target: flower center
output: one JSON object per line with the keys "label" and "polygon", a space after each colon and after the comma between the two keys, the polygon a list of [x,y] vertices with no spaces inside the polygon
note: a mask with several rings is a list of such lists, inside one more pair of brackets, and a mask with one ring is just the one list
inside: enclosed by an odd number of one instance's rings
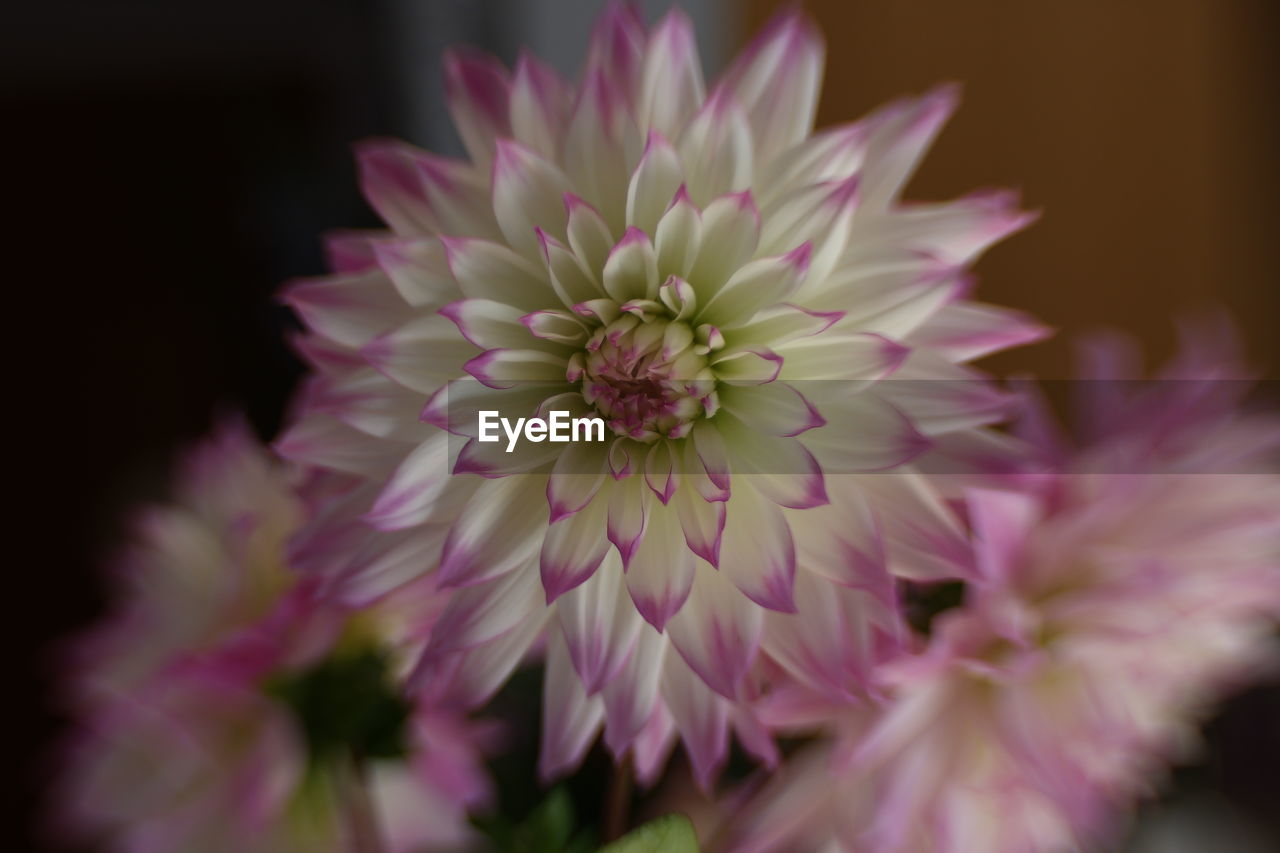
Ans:
{"label": "flower center", "polygon": [[628,305],[619,317],[595,330],[583,350],[569,361],[568,380],[581,381],[582,395],[616,434],[649,443],[660,438],[680,438],[688,433],[696,419],[712,415],[718,407],[715,376],[706,363],[707,348],[698,344],[694,331],[685,323],[669,319],[660,312],[651,312]]}

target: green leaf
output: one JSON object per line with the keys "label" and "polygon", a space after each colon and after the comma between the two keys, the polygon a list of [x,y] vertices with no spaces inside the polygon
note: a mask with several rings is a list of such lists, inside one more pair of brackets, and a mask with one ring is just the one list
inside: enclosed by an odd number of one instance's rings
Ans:
{"label": "green leaf", "polygon": [[601,849],[600,853],[698,853],[699,849],[693,827],[688,818],[678,813],[661,817],[642,825],[625,836]]}

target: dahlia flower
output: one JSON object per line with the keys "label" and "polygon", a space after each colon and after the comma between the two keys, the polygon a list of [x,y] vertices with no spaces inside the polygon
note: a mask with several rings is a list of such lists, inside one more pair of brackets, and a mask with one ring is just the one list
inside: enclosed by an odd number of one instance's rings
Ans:
{"label": "dahlia flower", "polygon": [[423,702],[408,704],[397,686],[442,605],[430,577],[356,611],[324,599],[312,579],[299,580],[285,565],[285,543],[302,522],[306,506],[291,482],[299,478],[275,463],[241,423],[229,423],[185,459],[173,504],[143,514],[136,541],[117,569],[122,594],[117,614],[75,646],[72,692],[80,727],[68,751],[60,801],[62,826],[119,850],[222,850],[303,851],[352,849],[361,832],[376,832],[387,850],[438,849],[467,839],[466,812],[487,802],[488,784],[479,764],[479,748],[494,736],[484,726]]}
{"label": "dahlia flower", "polygon": [[[963,363],[1044,332],[1019,314],[969,301],[968,264],[988,246],[1030,221],[1008,193],[984,193],[943,204],[902,204],[901,188],[956,104],[951,87],[896,103],[860,122],[812,132],[825,50],[814,25],[797,12],[782,15],[709,87],[704,84],[689,20],[674,10],[648,32],[629,7],[612,4],[597,26],[580,83],[570,84],[532,57],[522,55],[513,73],[483,55],[456,51],[445,62],[449,104],[469,159],[449,160],[395,141],[369,141],[358,148],[363,191],[390,231],[339,235],[329,244],[334,275],[293,284],[286,297],[308,327],[298,346],[316,370],[279,452],[307,464],[356,476],[376,493],[362,517],[401,556],[417,541],[440,552],[416,567],[459,591],[434,631],[418,676],[425,689],[442,679],[458,702],[478,702],[497,685],[546,625],[550,626],[547,710],[545,772],[572,765],[601,722],[615,751],[635,746],[652,766],[675,726],[706,779],[724,756],[726,731],[751,727],[735,714],[769,614],[796,611],[798,573],[840,574],[833,551],[850,561],[878,558],[885,537],[914,542],[915,554],[900,570],[925,578],[963,573],[967,550],[958,522],[910,463],[1005,416],[1009,401]],[[559,411],[605,422],[607,442],[481,442],[480,413],[496,412],[512,420]],[[400,573],[371,581],[364,564],[328,562],[325,572],[354,596]],[[363,559],[411,569],[374,548]]]}
{"label": "dahlia flower", "polygon": [[1084,375],[1083,446],[1072,449],[1043,414],[1032,413],[1024,429],[1035,450],[1026,476],[1008,478],[1004,488],[970,490],[966,504],[979,568],[960,607],[940,613],[924,648],[880,665],[876,678],[885,695],[843,707],[803,683],[785,686],[766,717],[780,726],[822,719],[834,730],[832,738],[811,749],[746,808],[736,850],[774,849],[933,850],[1051,851],[1076,849],[1114,834],[1122,807],[1148,792],[1161,770],[1195,744],[1195,723],[1215,698],[1278,661],[1274,633],[1280,614],[1280,483],[1273,454],[1280,445],[1280,420],[1241,409],[1242,373],[1231,363],[1229,339],[1196,340],[1158,382],[1141,386],[1124,373],[1115,347],[1093,349],[1096,371]]}

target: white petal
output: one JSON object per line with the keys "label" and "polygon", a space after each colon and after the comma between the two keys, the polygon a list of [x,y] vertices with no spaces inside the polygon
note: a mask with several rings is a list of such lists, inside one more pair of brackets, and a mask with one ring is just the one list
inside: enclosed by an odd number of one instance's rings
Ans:
{"label": "white petal", "polygon": [[687,178],[687,187],[692,200],[703,207],[722,194],[748,189],[750,185],[754,163],[751,130],[742,107],[733,97],[722,94],[710,97],[682,132],[677,145]]}
{"label": "white petal", "polygon": [[[546,529],[545,519],[538,505],[542,502],[542,483],[539,477],[514,476],[482,482],[473,497],[452,527],[445,543],[438,574],[441,585],[467,585],[490,579],[530,563],[536,556]],[[502,530],[503,536],[493,536],[494,530]],[[542,595],[535,591],[535,597],[542,601]]]}
{"label": "white petal", "polygon": [[755,255],[760,236],[761,218],[750,193],[740,193],[721,197],[708,204],[703,212],[701,248],[688,279],[695,284],[699,300],[708,300],[742,266]]}
{"label": "white petal", "polygon": [[281,298],[298,313],[309,328],[329,339],[348,347],[358,348],[401,321],[412,313],[384,273],[376,268],[359,273],[321,278],[297,280],[286,287]]}
{"label": "white petal", "polygon": [[629,656],[641,629],[642,623],[623,587],[622,567],[615,551],[610,551],[603,565],[585,582],[563,594],[556,602],[557,617],[562,629],[570,656],[588,694],[594,694],[616,677]]}
{"label": "white petal", "polygon": [[426,395],[432,394],[448,379],[459,374],[463,365],[476,354],[474,346],[461,337],[455,325],[447,318],[437,313],[414,318],[391,332],[369,343],[361,350],[361,354],[381,373],[405,387]]}
{"label": "white petal", "polygon": [[681,10],[673,7],[656,26],[650,35],[644,60],[637,108],[641,126],[645,130],[655,130],[669,137],[674,136],[701,105],[704,97],[704,83],[693,28],[688,16]]}
{"label": "white petal", "polygon": [[558,167],[535,152],[513,141],[503,140],[498,143],[494,161],[493,178],[494,211],[500,227],[510,246],[526,258],[533,260],[540,259],[541,252],[535,229],[539,228],[557,238],[565,238],[566,215],[561,197],[570,187],[569,180]]}
{"label": "white petal", "polygon": [[687,277],[698,254],[702,239],[702,224],[701,213],[688,197],[687,192],[677,192],[675,199],[658,222],[654,238],[659,276],[663,280],[670,276]]}
{"label": "white petal", "polygon": [[764,164],[805,137],[812,129],[821,84],[825,50],[821,36],[816,27],[799,13],[782,14],[770,24],[725,74],[725,83],[747,111],[754,137],[759,161]]}
{"label": "white petal", "polygon": [[567,122],[571,101],[571,89],[558,73],[531,55],[522,53],[517,62],[510,95],[510,121],[513,134],[518,141],[547,159],[554,159],[557,155],[561,132]]}
{"label": "white petal", "polygon": [[655,629],[661,631],[684,604],[689,595],[695,572],[695,557],[686,545],[678,517],[674,509],[660,504],[650,504],[647,525],[642,539],[626,569],[626,585],[636,609]]}
{"label": "white petal", "polygon": [[792,589],[795,573],[795,546],[790,527],[781,509],[751,488],[750,477],[734,477],[734,493],[728,504],[725,530],[721,546],[720,571],[736,585],[744,594],[763,607],[786,612],[794,612]]}
{"label": "white petal", "polygon": [[481,240],[444,239],[444,243],[450,268],[464,297],[469,298],[484,298],[518,307],[527,312],[551,306],[555,297],[543,268],[499,244]]}
{"label": "white petal", "polygon": [[604,288],[615,301],[622,303],[635,299],[655,299],[658,294],[658,284],[656,254],[648,236],[640,230],[629,227],[623,237],[612,250],[604,267]]}
{"label": "white petal", "polygon": [[379,495],[374,506],[364,518],[379,530],[398,530],[421,524],[429,517],[436,499],[449,480],[449,433],[438,431],[410,453],[398,467]]}
{"label": "white petal", "polygon": [[655,234],[658,222],[671,204],[677,192],[684,183],[684,177],[679,156],[673,146],[660,134],[654,132],[649,135],[643,155],[630,180],[627,201],[627,224],[638,228],[650,235]]}
{"label": "white petal", "polygon": [[544,781],[564,774],[578,765],[597,735],[604,716],[604,702],[597,696],[588,696],[572,666],[564,639],[555,630],[549,635],[543,694],[543,722],[539,761],[539,774]]}
{"label": "white petal", "polygon": [[496,138],[510,136],[509,113],[510,81],[507,72],[496,59],[476,52],[454,50],[446,53],[444,61],[446,96],[454,122],[473,162],[482,169],[486,170],[493,157]]}
{"label": "white petal", "polygon": [[688,601],[669,623],[667,632],[681,656],[709,687],[732,700],[738,698],[738,685],[755,657],[763,624],[763,611],[736,590],[723,574],[702,564],[698,569]]}
{"label": "white petal", "polygon": [[432,238],[416,238],[391,241],[379,241],[373,245],[378,266],[384,271],[403,299],[414,308],[436,309],[461,295],[448,265],[447,254],[439,240]]}

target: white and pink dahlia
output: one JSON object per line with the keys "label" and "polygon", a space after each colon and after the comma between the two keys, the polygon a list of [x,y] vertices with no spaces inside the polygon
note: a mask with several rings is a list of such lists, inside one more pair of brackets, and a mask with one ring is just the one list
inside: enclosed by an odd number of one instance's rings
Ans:
{"label": "white and pink dahlia", "polygon": [[407,585],[358,611],[325,599],[313,579],[300,579],[286,567],[285,546],[305,517],[306,503],[293,488],[298,476],[278,464],[241,423],[231,422],[184,459],[173,503],[143,513],[135,542],[117,566],[118,605],[105,624],[75,644],[70,688],[77,727],[60,788],[58,830],[117,851],[301,851],[453,849],[470,838],[467,811],[484,806],[491,792],[479,757],[494,731],[451,711],[404,697],[400,685],[442,603],[431,577]]}
{"label": "white and pink dahlia", "polygon": [[[363,518],[402,554],[414,537],[439,549],[438,582],[460,589],[427,647],[422,675],[463,671],[477,702],[550,623],[548,717],[565,728],[548,732],[545,770],[571,765],[602,721],[614,749],[682,734],[705,778],[717,764],[769,612],[796,611],[798,571],[838,572],[829,555],[879,555],[883,536],[911,539],[922,559],[902,570],[921,576],[946,575],[968,554],[960,527],[910,463],[1004,416],[1008,401],[962,364],[1043,331],[1015,313],[969,301],[968,264],[989,245],[1029,222],[1010,194],[985,193],[942,204],[902,204],[902,186],[956,104],[952,88],[893,104],[858,123],[812,132],[824,57],[822,39],[805,17],[789,12],[772,23],[711,87],[705,86],[688,18],[673,10],[649,32],[627,6],[612,5],[598,24],[580,82],[572,85],[527,55],[510,72],[489,58],[459,51],[445,59],[449,103],[470,159],[452,161],[392,140],[359,147],[363,189],[390,231],[337,236],[330,245],[334,275],[293,284],[286,297],[309,328],[299,345],[317,372],[279,449],[290,458],[357,476],[376,494]],[[603,418],[610,434],[604,443],[483,443],[476,439],[481,409],[513,419],[553,411]],[[353,562],[326,570],[358,589],[365,567]],[[483,646],[490,669],[465,671]]]}
{"label": "white and pink dahlia", "polygon": [[1242,409],[1243,375],[1232,363],[1230,341],[1221,336],[1196,343],[1152,384],[1137,383],[1114,348],[1094,349],[1097,371],[1085,373],[1080,447],[1072,448],[1039,416],[1026,432],[1037,440],[1028,475],[968,493],[967,514],[975,539],[977,573],[968,584],[962,606],[939,614],[921,651],[881,665],[876,680],[884,696],[839,706],[802,684],[782,690],[765,716],[779,725],[825,721],[835,736],[798,760],[743,811],[735,849],[914,851],[1054,851],[1079,849],[1114,838],[1125,807],[1149,792],[1166,767],[1196,745],[1197,724],[1212,703],[1280,661],[1274,630],[1280,621],[1280,420]]}

